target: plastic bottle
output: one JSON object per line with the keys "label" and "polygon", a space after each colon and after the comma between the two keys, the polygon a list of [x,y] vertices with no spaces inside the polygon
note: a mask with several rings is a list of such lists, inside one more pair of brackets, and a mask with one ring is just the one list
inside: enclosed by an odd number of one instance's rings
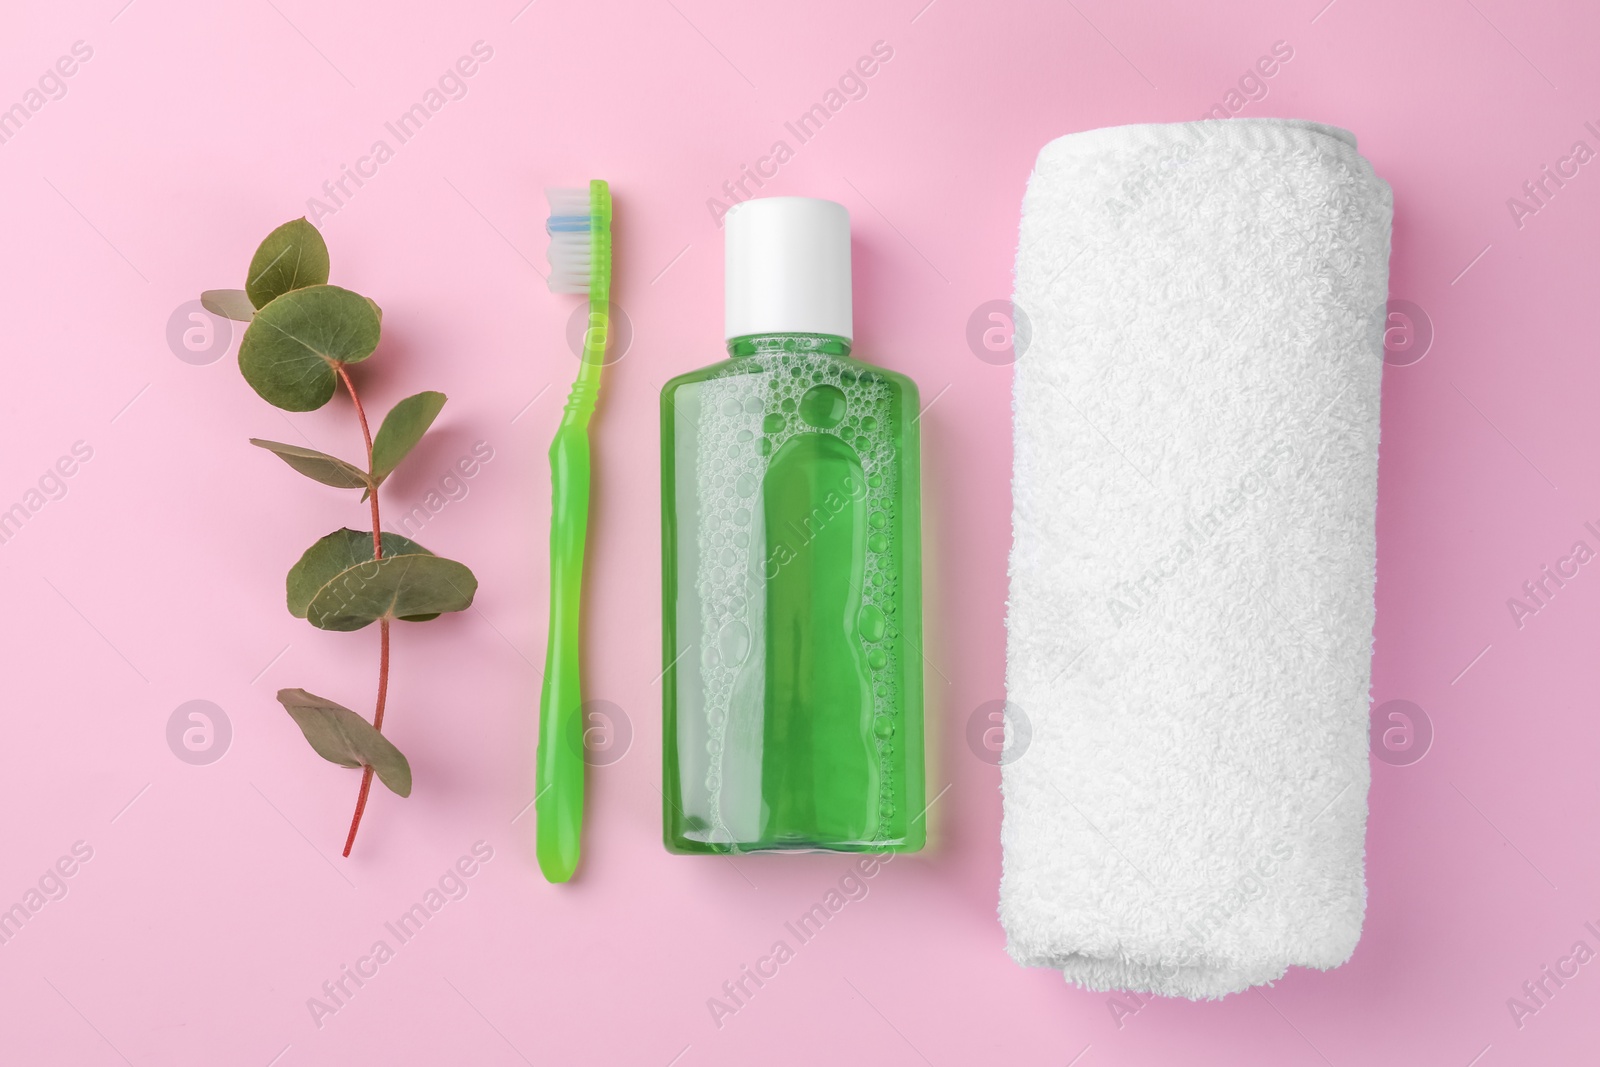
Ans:
{"label": "plastic bottle", "polygon": [[664,836],[669,851],[719,853],[766,850],[915,851],[925,843],[918,392],[910,378],[854,360],[848,212],[831,201],[789,197],[747,200],[726,213],[726,334],[729,359],[671,380],[662,389]]}

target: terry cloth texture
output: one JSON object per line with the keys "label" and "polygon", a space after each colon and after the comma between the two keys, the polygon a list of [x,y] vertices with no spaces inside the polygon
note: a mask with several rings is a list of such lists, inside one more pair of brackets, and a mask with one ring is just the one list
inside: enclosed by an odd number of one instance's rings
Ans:
{"label": "terry cloth texture", "polygon": [[1280,978],[1290,965],[1329,969],[1349,959],[1362,928],[1379,414],[1392,197],[1345,131],[1303,121],[1239,119],[1097,130],[1059,138],[1041,150],[1023,205],[1014,302],[1033,336],[1014,367],[1014,511],[1007,651],[1008,742],[1003,771],[1001,918],[1017,962],[1056,968],[1080,987],[1212,999]]}

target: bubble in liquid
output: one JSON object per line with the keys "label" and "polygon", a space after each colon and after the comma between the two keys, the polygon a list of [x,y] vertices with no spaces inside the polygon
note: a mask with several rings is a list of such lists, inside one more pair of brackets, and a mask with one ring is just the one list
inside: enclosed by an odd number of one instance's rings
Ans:
{"label": "bubble in liquid", "polygon": [[887,715],[877,715],[874,721],[874,733],[878,738],[886,740],[893,736],[895,729],[892,718]]}
{"label": "bubble in liquid", "polygon": [[740,507],[733,512],[733,521],[740,526],[748,525],[751,518],[751,514],[748,508]]}
{"label": "bubble in liquid", "polygon": [[743,405],[743,409],[746,413],[753,414],[760,412],[763,406],[759,398],[753,396],[746,399]]}
{"label": "bubble in liquid", "polygon": [[844,417],[846,410],[846,398],[843,392],[835,386],[819,384],[809,389],[800,400],[799,412],[803,420],[814,427],[825,429],[836,426]]}
{"label": "bubble in liquid", "polygon": [[855,438],[854,445],[858,453],[864,453],[869,451],[871,447],[871,443],[869,439],[864,436],[859,436]]}
{"label": "bubble in liquid", "polygon": [[894,816],[896,809],[892,801],[886,799],[880,805],[879,811],[881,816],[887,819]]}
{"label": "bubble in liquid", "polygon": [[862,417],[860,424],[860,428],[863,433],[869,434],[875,430],[878,424],[876,419],[870,415]]}
{"label": "bubble in liquid", "polygon": [[867,481],[870,488],[878,488],[882,486],[883,482],[882,474],[874,473],[868,476]]}
{"label": "bubble in liquid", "polygon": [[762,424],[763,431],[768,434],[776,434],[782,432],[786,425],[786,421],[783,415],[773,411],[764,417]]}
{"label": "bubble in liquid", "polygon": [[885,525],[886,519],[885,513],[881,511],[874,511],[868,517],[868,521],[869,525],[875,528],[881,528]]}
{"label": "bubble in liquid", "polygon": [[753,474],[746,472],[738,476],[734,486],[735,493],[742,498],[748,498],[754,495],[759,484]]}
{"label": "bubble in liquid", "polygon": [[741,443],[747,443],[753,439],[754,435],[752,431],[748,429],[741,429],[736,436],[736,440]]}
{"label": "bubble in liquid", "polygon": [[721,404],[721,414],[731,417],[737,415],[741,409],[738,401],[731,398]]}
{"label": "bubble in liquid", "polygon": [[737,620],[733,620],[724,625],[718,635],[718,645],[723,662],[730,667],[736,667],[743,663],[750,649],[750,633],[745,624]]}
{"label": "bubble in liquid", "polygon": [[797,405],[795,400],[791,397],[786,397],[780,402],[780,407],[783,412],[792,414],[796,411]]}
{"label": "bubble in liquid", "polygon": [[883,533],[874,533],[868,537],[867,542],[868,548],[874,552],[882,552],[886,550],[888,546],[888,539]]}
{"label": "bubble in liquid", "polygon": [[868,665],[875,670],[881,669],[886,666],[888,659],[887,654],[880,648],[875,648],[870,650],[867,656]]}
{"label": "bubble in liquid", "polygon": [[702,656],[702,663],[708,669],[715,669],[720,663],[720,656],[718,650],[712,646],[708,646],[703,649]]}
{"label": "bubble in liquid", "polygon": [[770,438],[763,437],[758,444],[758,451],[760,455],[765,456],[770,455],[772,448],[772,443]]}
{"label": "bubble in liquid", "polygon": [[885,628],[885,619],[881,610],[874,605],[868,604],[862,606],[858,614],[858,628],[863,639],[869,642],[877,642],[884,636]]}

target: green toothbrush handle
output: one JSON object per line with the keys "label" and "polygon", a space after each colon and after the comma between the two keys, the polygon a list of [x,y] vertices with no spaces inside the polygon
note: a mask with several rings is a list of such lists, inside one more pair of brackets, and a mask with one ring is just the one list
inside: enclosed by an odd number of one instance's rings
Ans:
{"label": "green toothbrush handle", "polygon": [[598,364],[582,368],[550,448],[552,487],[550,602],[547,655],[541,696],[535,808],[537,824],[536,851],[541,871],[552,884],[570,880],[579,860],[585,774],[580,667],[580,613],[585,542],[590,491],[590,446],[587,427],[598,389]]}

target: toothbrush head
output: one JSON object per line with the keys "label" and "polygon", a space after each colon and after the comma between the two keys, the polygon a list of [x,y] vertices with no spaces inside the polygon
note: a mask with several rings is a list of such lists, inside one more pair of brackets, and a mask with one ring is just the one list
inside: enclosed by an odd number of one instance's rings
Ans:
{"label": "toothbrush head", "polygon": [[611,226],[612,206],[608,184],[602,180],[592,180],[586,189],[549,188],[545,191],[551,208],[546,228],[550,238],[547,254],[552,269],[547,281],[551,292],[587,295],[603,309],[609,299],[611,267]]}

